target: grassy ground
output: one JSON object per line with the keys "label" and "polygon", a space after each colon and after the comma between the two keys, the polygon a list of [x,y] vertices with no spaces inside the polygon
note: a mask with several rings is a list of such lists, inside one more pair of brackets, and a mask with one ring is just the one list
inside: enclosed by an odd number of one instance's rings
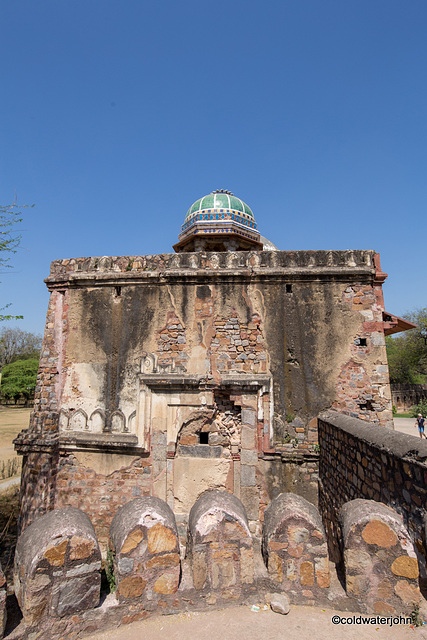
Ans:
{"label": "grassy ground", "polygon": [[397,413],[392,417],[401,418],[410,418],[411,416],[412,415],[408,412],[404,413]]}

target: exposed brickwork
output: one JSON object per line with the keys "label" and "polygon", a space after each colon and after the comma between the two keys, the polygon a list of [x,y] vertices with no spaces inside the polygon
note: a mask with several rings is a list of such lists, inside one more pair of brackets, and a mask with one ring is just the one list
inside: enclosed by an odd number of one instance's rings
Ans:
{"label": "exposed brickwork", "polygon": [[191,510],[189,524],[189,540],[188,551],[191,557],[194,588],[198,590],[206,589],[228,593],[229,599],[239,599],[242,585],[254,583],[254,562],[252,541],[244,508],[241,502],[235,497],[225,492],[211,491],[200,497]]}
{"label": "exposed brickwork", "polygon": [[24,458],[21,478],[20,501],[20,515],[18,521],[18,530],[22,531],[37,518],[54,508],[55,504],[55,488],[58,459],[57,448],[53,446],[51,452],[47,453],[41,452],[29,453]]}
{"label": "exposed brickwork", "polygon": [[375,429],[361,421],[334,412],[330,412],[319,417],[319,433],[320,455],[319,474],[320,478],[319,507],[328,536],[331,556],[337,562],[340,558],[339,548],[340,530],[337,514],[344,503],[359,498],[378,501],[390,506],[403,516],[404,522],[415,542],[415,546],[421,560],[421,567],[425,577],[426,546],[425,509],[427,494],[427,443],[404,434],[379,428]]}
{"label": "exposed brickwork", "polygon": [[70,455],[60,455],[56,480],[56,495],[54,508],[71,507],[77,507],[83,510],[90,517],[101,545],[104,549],[107,543],[109,529],[114,515],[121,506],[139,496],[147,496],[151,494],[151,459],[139,458],[135,460],[127,467],[121,468],[107,476],[96,473],[93,469],[87,468],[80,464],[74,456]]}
{"label": "exposed brickwork", "polygon": [[355,285],[347,287],[343,293],[342,301],[355,312],[359,312],[362,317],[362,324],[353,344],[350,349],[351,357],[342,368],[337,383],[337,398],[332,407],[338,411],[365,420],[389,427],[392,418],[390,394],[388,390],[389,379],[386,359],[377,362],[372,366],[368,366],[369,357],[375,348],[385,344],[384,339],[383,314],[384,306],[381,286],[373,284]]}
{"label": "exposed brickwork", "polygon": [[[315,503],[317,414],[336,403],[340,410],[386,423],[389,401],[382,320],[382,305],[375,253],[371,251],[261,252],[229,251],[55,260],[46,283],[51,292],[35,408],[29,431],[17,439],[17,450],[25,456],[22,489],[22,525],[58,505],[82,506],[90,514],[103,544],[113,509],[137,495],[156,495],[176,509],[182,527],[198,492],[222,486],[240,497],[247,512],[250,532],[258,537],[264,506],[279,491],[293,488]],[[193,429],[187,423],[195,413],[213,412],[208,423]],[[185,485],[185,476],[194,481],[190,493]],[[353,343],[358,335],[368,344]],[[363,370],[361,387],[355,379]]]}
{"label": "exposed brickwork", "polygon": [[114,553],[114,573],[118,601],[128,603],[142,600],[152,606],[165,595],[174,594],[178,588],[181,570],[178,536],[174,514],[165,502],[152,497],[134,499],[121,508],[115,515],[110,530],[110,547]]}
{"label": "exposed brickwork", "polygon": [[370,378],[365,368],[360,362],[352,359],[343,367],[337,383],[337,399],[332,406],[336,410],[373,423],[382,423],[390,420],[390,399],[381,395],[382,386],[388,383],[388,368],[386,364],[380,364],[375,366],[374,374]]}
{"label": "exposed brickwork", "polygon": [[215,318],[214,323],[214,332],[210,345],[210,354],[215,363],[216,369],[221,373],[238,372],[267,373],[267,360],[261,326],[261,319],[257,314],[253,315],[250,323],[243,323],[236,314],[228,318]]}
{"label": "exposed brickwork", "polygon": [[[235,405],[230,399],[230,396],[223,393],[214,393],[214,407],[212,410],[198,411],[191,415],[183,424],[179,432],[177,439],[177,451],[183,451],[178,447],[186,447],[185,451],[187,455],[192,455],[191,450],[187,448],[202,443],[217,447],[224,447],[230,450],[233,445],[237,448],[240,444],[241,434],[241,414],[240,407]],[[223,451],[221,455],[225,455]]]}
{"label": "exposed brickwork", "polygon": [[167,316],[167,321],[165,326],[159,331],[157,341],[158,366],[160,370],[171,366],[174,370],[186,370],[185,366],[189,357],[186,352],[187,342],[185,328],[176,316],[174,312],[169,312]]}
{"label": "exposed brickwork", "polygon": [[[30,420],[30,430],[39,432],[56,431],[58,423],[58,374],[59,356],[55,331],[55,323],[59,313],[61,323],[66,322],[67,305],[65,300],[67,294],[56,291],[51,293],[49,301],[38,372],[35,390],[34,407]],[[62,325],[59,330],[63,331]],[[67,327],[64,325],[65,333]]]}

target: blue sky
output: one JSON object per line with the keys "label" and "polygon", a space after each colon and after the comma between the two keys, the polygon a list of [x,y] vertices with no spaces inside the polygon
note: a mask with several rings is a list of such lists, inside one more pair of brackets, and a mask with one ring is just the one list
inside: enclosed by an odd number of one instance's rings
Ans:
{"label": "blue sky", "polygon": [[43,279],[48,275],[50,260],[67,257],[147,254],[172,251],[187,209],[195,200],[217,188],[228,189],[250,205],[261,233],[283,250],[312,249],[374,249],[380,252],[383,270],[390,275],[384,287],[386,308],[397,315],[426,305],[427,103],[427,2],[423,0],[227,0],[165,0],[161,2],[138,0],[4,0],[1,7],[0,204],[10,204],[16,195],[19,204],[36,204],[24,214],[21,248],[12,260],[14,268],[0,275],[0,303],[12,303],[9,312],[26,316],[22,321],[7,324],[42,333],[48,298]]}

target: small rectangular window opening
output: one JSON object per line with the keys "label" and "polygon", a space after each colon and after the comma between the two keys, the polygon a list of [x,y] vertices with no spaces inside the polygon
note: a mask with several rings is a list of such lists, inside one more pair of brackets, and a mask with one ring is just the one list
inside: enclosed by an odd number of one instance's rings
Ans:
{"label": "small rectangular window opening", "polygon": [[200,432],[199,435],[199,440],[200,444],[209,444],[209,432]]}
{"label": "small rectangular window opening", "polygon": [[122,296],[121,295],[121,286],[116,286],[115,289],[115,295],[118,297]]}
{"label": "small rectangular window opening", "polygon": [[357,338],[354,341],[355,346],[367,347],[367,339],[365,338],[359,338],[361,337]]}
{"label": "small rectangular window opening", "polygon": [[292,293],[292,284],[286,284],[286,293]]}

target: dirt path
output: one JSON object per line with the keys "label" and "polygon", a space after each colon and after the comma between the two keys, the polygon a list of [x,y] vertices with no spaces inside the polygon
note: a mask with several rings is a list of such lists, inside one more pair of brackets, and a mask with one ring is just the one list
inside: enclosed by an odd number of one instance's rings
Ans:
{"label": "dirt path", "polygon": [[31,409],[17,408],[8,408],[0,407],[0,462],[15,458],[16,454],[12,442],[21,430],[28,427]]}
{"label": "dirt path", "polygon": [[388,640],[427,639],[427,626],[414,628],[407,625],[373,624],[375,625],[349,623],[336,625],[331,622],[334,615],[353,620],[353,616],[357,618],[360,614],[343,613],[332,610],[300,606],[292,606],[289,614],[285,616],[274,613],[269,609],[252,612],[248,606],[240,606],[211,612],[183,613],[171,616],[155,617],[118,628],[88,636],[84,640],[137,640],[144,637],[150,640],[188,640],[193,637],[199,640],[211,640],[216,637],[222,640],[336,640],[343,638],[349,640],[367,640],[383,638]]}

